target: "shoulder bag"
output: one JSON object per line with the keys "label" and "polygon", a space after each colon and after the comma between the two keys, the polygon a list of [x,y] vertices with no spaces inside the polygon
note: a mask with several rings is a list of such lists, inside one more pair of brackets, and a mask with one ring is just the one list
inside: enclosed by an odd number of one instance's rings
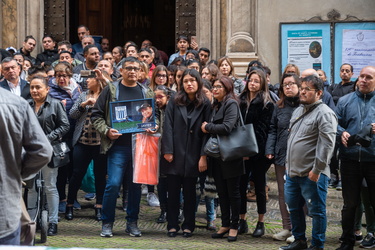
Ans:
{"label": "shoulder bag", "polygon": [[[218,142],[218,138],[216,136],[212,135],[211,135],[208,140],[206,144],[205,143],[204,152],[209,156],[215,158],[220,158],[220,151]],[[210,123],[211,121],[211,124],[216,113],[216,110],[214,110],[212,115]]]}
{"label": "shoulder bag", "polygon": [[70,159],[69,154],[70,150],[66,142],[59,140],[60,141],[51,142],[51,144],[53,148],[53,153],[52,158],[49,164],[48,163],[48,167],[52,168],[56,168],[61,167],[67,165],[70,161]]}
{"label": "shoulder bag", "polygon": [[258,146],[255,135],[253,124],[244,124],[242,116],[238,106],[237,106],[239,111],[240,125],[234,128],[229,135],[217,135],[220,151],[221,159],[224,161],[231,161],[243,158],[244,157],[250,157],[255,155],[259,152],[258,150]]}

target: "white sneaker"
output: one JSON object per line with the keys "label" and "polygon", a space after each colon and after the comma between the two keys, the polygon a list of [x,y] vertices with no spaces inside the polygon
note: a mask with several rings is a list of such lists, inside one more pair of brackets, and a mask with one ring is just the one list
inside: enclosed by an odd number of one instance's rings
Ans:
{"label": "white sneaker", "polygon": [[142,192],[141,190],[142,194],[143,195],[147,195],[148,193],[148,189],[147,185],[143,184],[141,187]]}
{"label": "white sneaker", "polygon": [[155,193],[151,193],[151,192],[147,194],[147,201],[149,206],[154,207],[158,207],[160,206],[160,202],[159,202],[158,198]]}
{"label": "white sneaker", "polygon": [[286,242],[289,244],[293,243],[295,240],[294,236],[292,235],[286,239]]}
{"label": "white sneaker", "polygon": [[276,234],[274,234],[272,238],[275,240],[282,241],[284,241],[291,236],[292,236],[292,234],[290,230],[284,229],[283,230]]}

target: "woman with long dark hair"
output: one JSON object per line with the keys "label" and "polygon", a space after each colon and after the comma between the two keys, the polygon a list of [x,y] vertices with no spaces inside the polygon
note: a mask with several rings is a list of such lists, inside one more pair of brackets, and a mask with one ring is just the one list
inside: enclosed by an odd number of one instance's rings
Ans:
{"label": "woman with long dark hair", "polygon": [[[244,173],[243,159],[224,162],[219,158],[210,158],[210,166],[211,164],[219,199],[221,213],[222,225],[218,232],[212,234],[212,238],[222,238],[227,232],[229,235],[227,239],[229,242],[237,240],[241,199],[240,194],[240,181],[241,177]],[[234,87],[232,79],[226,76],[223,76],[214,82],[212,89],[215,100],[213,107],[213,113],[210,123],[204,122],[201,127],[204,133],[209,133],[213,136],[220,135],[228,135],[237,124],[240,114],[237,98],[234,93]]]}
{"label": "woman with long dark hair", "polygon": [[205,141],[205,136],[201,129],[201,124],[208,120],[211,110],[211,106],[202,89],[203,85],[200,75],[195,69],[188,69],[183,72],[181,83],[181,87],[178,93],[169,102],[166,109],[162,143],[162,152],[164,159],[169,163],[162,167],[160,172],[167,175],[168,189],[168,211],[167,215],[168,227],[168,237],[175,237],[180,228],[178,222],[180,194],[181,186],[184,199],[184,205],[183,209],[185,218],[182,227],[184,237],[191,237],[195,227],[196,184],[199,173],[205,171],[207,167],[206,157],[203,148]]}
{"label": "woman with long dark hair", "polygon": [[265,154],[268,159],[274,159],[276,178],[278,186],[278,193],[279,207],[282,219],[283,230],[278,233],[273,235],[273,239],[283,241],[292,235],[291,232],[291,223],[285,202],[284,193],[284,185],[285,163],[287,139],[289,134],[288,130],[291,117],[293,112],[299,105],[299,90],[300,84],[299,77],[295,74],[286,73],[282,76],[279,94],[280,99],[277,104],[272,116],[266,147]]}
{"label": "woman with long dark hair", "polygon": [[250,72],[245,88],[240,96],[240,106],[245,125],[251,123],[253,124],[258,146],[258,154],[249,158],[245,163],[246,174],[242,176],[240,189],[241,195],[240,229],[241,233],[245,232],[247,227],[247,223],[245,218],[247,210],[247,206],[246,191],[250,171],[254,179],[258,217],[258,222],[255,230],[252,235],[254,237],[261,237],[264,233],[264,215],[266,212],[266,194],[265,190],[266,184],[266,173],[270,165],[269,161],[265,156],[265,143],[266,143],[272,115],[274,108],[274,104],[271,99],[266,78],[266,73],[262,70],[258,69]]}

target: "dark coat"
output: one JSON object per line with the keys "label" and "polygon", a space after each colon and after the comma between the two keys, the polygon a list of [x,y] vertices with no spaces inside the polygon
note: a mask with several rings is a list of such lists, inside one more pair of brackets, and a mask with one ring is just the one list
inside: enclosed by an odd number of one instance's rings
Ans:
{"label": "dark coat", "polygon": [[[229,99],[224,102],[219,104],[217,112],[213,114],[212,122],[207,124],[204,128],[212,135],[227,135],[237,126],[239,117],[239,110],[237,102],[233,99]],[[242,159],[231,161],[224,162],[220,159],[214,159],[211,161],[210,159],[210,167],[215,168],[220,168],[224,179],[232,178],[243,175],[245,171]]]}
{"label": "dark coat", "polygon": [[337,105],[339,98],[354,91],[355,82],[351,81],[342,85],[342,82],[341,82],[337,84],[333,84],[328,87],[328,91],[332,96],[335,105]]}
{"label": "dark coat", "polygon": [[55,61],[59,59],[59,55],[57,50],[55,49],[53,50],[46,50],[41,53],[38,54],[36,58],[36,65],[41,65],[44,61],[45,65],[50,65]]}
{"label": "dark coat", "polygon": [[285,162],[287,146],[287,142],[289,134],[288,127],[289,129],[290,120],[293,112],[299,105],[299,98],[297,97],[295,98],[286,98],[284,103],[284,107],[280,108],[276,106],[273,112],[268,136],[267,141],[265,152],[266,156],[268,154],[274,155],[274,161],[275,165],[281,166],[285,166]]}
{"label": "dark coat", "polygon": [[275,106],[272,102],[268,102],[264,108],[263,100],[261,95],[257,95],[250,103],[249,107],[247,107],[247,103],[245,100],[241,100],[240,108],[242,115],[244,118],[244,124],[248,124],[252,123],[253,125],[256,138],[258,145],[259,153],[253,157],[260,157],[265,155],[265,148],[271,121],[273,111]]}
{"label": "dark coat", "polygon": [[173,161],[165,166],[162,165],[161,172],[164,174],[174,175],[186,177],[199,177],[198,163],[201,155],[205,155],[203,148],[206,141],[206,135],[201,131],[201,126],[204,121],[208,121],[211,111],[211,103],[207,100],[201,105],[199,107],[195,107],[191,114],[191,120],[190,125],[188,128],[187,113],[187,106],[178,106],[175,102],[173,96],[166,107],[165,118],[163,130],[162,147],[162,157],[166,154],[173,154]]}
{"label": "dark coat", "polygon": [[[36,115],[38,120],[50,142],[57,140],[65,135],[69,130],[70,126],[64,105],[59,100],[55,99],[48,95],[47,96],[46,101],[41,107]],[[30,99],[29,103],[34,110],[35,103],[34,100]]]}
{"label": "dark coat", "polygon": [[[21,97],[22,97],[27,100],[31,98],[30,90],[30,86],[29,83],[21,78],[20,79],[21,93]],[[9,84],[8,86],[7,80],[4,79],[4,80],[0,82],[0,87],[1,87],[10,91]]]}

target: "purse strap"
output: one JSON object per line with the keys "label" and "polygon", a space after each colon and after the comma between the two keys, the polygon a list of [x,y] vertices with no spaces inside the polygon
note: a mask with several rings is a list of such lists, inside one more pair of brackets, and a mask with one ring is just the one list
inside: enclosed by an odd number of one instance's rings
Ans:
{"label": "purse strap", "polygon": [[299,117],[297,117],[295,121],[291,124],[289,129],[287,130],[290,132],[292,128],[298,121],[302,119],[307,115],[310,113],[317,107],[324,102],[319,102],[321,103],[318,103],[313,106]]}

